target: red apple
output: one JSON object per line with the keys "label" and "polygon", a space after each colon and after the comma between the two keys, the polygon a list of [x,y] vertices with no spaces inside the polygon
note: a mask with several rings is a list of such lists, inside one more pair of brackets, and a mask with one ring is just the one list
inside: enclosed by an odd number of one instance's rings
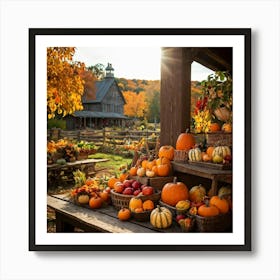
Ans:
{"label": "red apple", "polygon": [[136,189],[133,193],[134,196],[136,196],[140,194],[141,192],[141,190],[140,189]]}
{"label": "red apple", "polygon": [[132,188],[127,187],[127,189],[126,187],[122,193],[123,194],[128,195],[132,195],[134,191],[134,189]]}
{"label": "red apple", "polygon": [[149,195],[153,194],[154,191],[152,187],[151,186],[147,186],[143,188],[142,191],[143,195]]}
{"label": "red apple", "polygon": [[123,184],[125,188],[132,187],[132,180],[125,180],[124,179]]}
{"label": "red apple", "polygon": [[135,189],[140,189],[141,185],[141,183],[137,181],[136,181],[132,183],[132,184],[133,189],[137,190]]}

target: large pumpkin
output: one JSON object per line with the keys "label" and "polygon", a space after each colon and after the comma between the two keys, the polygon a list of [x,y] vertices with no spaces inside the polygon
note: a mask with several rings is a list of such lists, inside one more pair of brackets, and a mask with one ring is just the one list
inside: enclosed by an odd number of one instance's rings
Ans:
{"label": "large pumpkin", "polygon": [[217,155],[223,158],[227,155],[231,155],[231,151],[229,147],[227,146],[219,146],[215,147],[212,153],[212,157],[215,158],[213,157]]}
{"label": "large pumpkin", "polygon": [[189,198],[189,194],[187,186],[183,183],[181,182],[177,182],[177,178],[175,177],[173,182],[166,183],[163,187],[162,189],[161,196],[161,200],[165,203],[171,206],[176,206],[177,203],[182,200],[186,200]]}
{"label": "large pumpkin", "polygon": [[157,208],[153,209],[150,215],[150,223],[156,228],[161,228],[159,229],[171,227],[170,226],[172,225],[172,214],[170,210],[165,207],[160,207],[158,204]]}
{"label": "large pumpkin", "polygon": [[197,186],[193,186],[189,191],[189,199],[193,202],[201,202],[203,201],[205,196],[206,196],[206,191],[205,186],[204,188],[201,184]]}
{"label": "large pumpkin", "polygon": [[194,147],[195,145],[195,140],[194,136],[190,133],[188,133],[188,128],[185,133],[181,133],[178,137],[176,143],[176,150],[188,150]]}
{"label": "large pumpkin", "polygon": [[169,145],[164,145],[166,146],[162,146],[159,150],[158,156],[159,158],[164,157],[170,160],[173,160],[174,156],[174,149],[173,147]]}
{"label": "large pumpkin", "polygon": [[200,149],[198,148],[192,148],[194,149],[190,149],[188,153],[188,157],[190,161],[201,161],[202,157],[202,154]]}

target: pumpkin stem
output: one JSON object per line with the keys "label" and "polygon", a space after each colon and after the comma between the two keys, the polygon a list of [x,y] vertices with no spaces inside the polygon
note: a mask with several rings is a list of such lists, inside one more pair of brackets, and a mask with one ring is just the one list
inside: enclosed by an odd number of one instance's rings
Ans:
{"label": "pumpkin stem", "polygon": [[157,205],[158,211],[161,212],[161,208],[160,205]]}
{"label": "pumpkin stem", "polygon": [[186,128],[185,134],[186,133],[190,132],[189,131],[189,128]]}
{"label": "pumpkin stem", "polygon": [[174,177],[173,182],[175,185],[177,182],[177,177]]}

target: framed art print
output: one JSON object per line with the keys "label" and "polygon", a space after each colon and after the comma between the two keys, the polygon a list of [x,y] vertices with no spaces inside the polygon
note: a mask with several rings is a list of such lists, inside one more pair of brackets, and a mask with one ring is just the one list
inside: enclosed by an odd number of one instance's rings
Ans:
{"label": "framed art print", "polygon": [[34,251],[204,251],[251,251],[251,29],[231,29],[39,29],[29,29],[29,199],[29,250]]}

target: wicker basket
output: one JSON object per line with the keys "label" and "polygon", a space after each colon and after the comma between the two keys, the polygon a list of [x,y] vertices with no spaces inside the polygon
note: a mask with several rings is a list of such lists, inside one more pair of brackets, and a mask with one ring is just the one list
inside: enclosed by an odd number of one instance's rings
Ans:
{"label": "wicker basket", "polygon": [[187,215],[186,219],[187,218],[190,218],[191,220],[190,226],[188,227],[186,227],[181,224],[180,225],[182,232],[191,232],[195,231],[195,227],[196,221],[194,217],[192,216]]}
{"label": "wicker basket", "polygon": [[[112,203],[113,206],[118,210],[120,210],[122,208],[127,208],[129,207],[129,203],[131,198],[135,197],[134,195],[126,195],[118,193],[117,193],[113,190],[111,190],[110,195]],[[142,201],[149,200],[151,200],[155,203],[153,204],[157,204],[159,200],[161,195],[161,191],[155,191],[155,193],[151,195],[144,195],[136,196],[140,198],[141,198]]]}
{"label": "wicker basket", "polygon": [[197,231],[202,232],[224,232],[230,229],[232,224],[232,213],[231,211],[225,214],[221,214],[217,216],[211,217],[202,217],[198,215],[195,215],[195,216]]}
{"label": "wicker basket", "polygon": [[175,150],[174,153],[174,159],[172,159],[176,162],[187,162],[188,160],[188,150]]}

